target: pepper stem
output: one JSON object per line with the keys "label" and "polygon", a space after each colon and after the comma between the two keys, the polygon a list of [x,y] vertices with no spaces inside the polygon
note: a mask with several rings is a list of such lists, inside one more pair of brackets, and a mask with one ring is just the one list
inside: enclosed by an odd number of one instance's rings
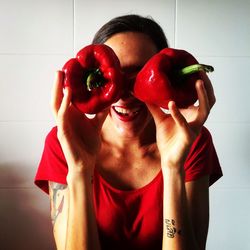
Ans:
{"label": "pepper stem", "polygon": [[92,91],[95,88],[97,88],[104,84],[104,79],[100,70],[101,69],[91,69],[93,70],[89,70],[86,77],[86,81],[87,89],[88,91]]}
{"label": "pepper stem", "polygon": [[212,66],[203,64],[192,64],[194,65],[190,65],[186,67],[185,67],[178,71],[178,74],[181,76],[187,75],[199,72],[200,71],[205,71],[206,73],[213,72],[214,70],[214,68]]}

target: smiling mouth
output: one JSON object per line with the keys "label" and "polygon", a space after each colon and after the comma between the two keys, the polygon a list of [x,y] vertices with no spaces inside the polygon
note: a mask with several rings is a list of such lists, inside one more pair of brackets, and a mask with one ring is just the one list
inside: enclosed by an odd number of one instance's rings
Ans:
{"label": "smiling mouth", "polygon": [[124,117],[128,117],[132,118],[138,114],[140,110],[140,107],[129,109],[123,107],[115,106],[114,105],[113,109],[118,115]]}

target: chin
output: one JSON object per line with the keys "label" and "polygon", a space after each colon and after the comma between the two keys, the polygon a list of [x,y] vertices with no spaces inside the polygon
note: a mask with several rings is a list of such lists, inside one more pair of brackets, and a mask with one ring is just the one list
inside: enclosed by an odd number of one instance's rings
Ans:
{"label": "chin", "polygon": [[113,126],[119,135],[123,137],[132,138],[140,136],[144,131],[148,124],[152,121],[152,117],[145,105],[141,105],[140,107],[136,107],[130,108],[118,105],[114,105],[113,107],[112,105],[110,112],[109,117],[113,125]]}

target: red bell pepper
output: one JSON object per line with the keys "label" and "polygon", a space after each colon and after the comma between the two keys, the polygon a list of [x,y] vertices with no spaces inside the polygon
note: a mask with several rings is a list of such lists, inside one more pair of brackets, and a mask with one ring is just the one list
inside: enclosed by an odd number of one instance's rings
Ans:
{"label": "red bell pepper", "polygon": [[102,44],[96,45],[89,45],[80,50],[77,54],[76,58],[72,58],[62,67],[65,74],[64,81],[64,87],[69,86],[72,90],[72,104],[79,110],[84,113],[93,114],[100,112],[102,110],[118,100],[121,94],[123,82],[122,81],[122,73],[120,67],[120,63],[118,58],[112,49],[106,45]]}
{"label": "red bell pepper", "polygon": [[193,104],[197,101],[197,94],[195,86],[196,79],[204,79],[203,75],[201,71],[209,72],[213,71],[213,67],[208,65],[198,64],[198,62],[191,54],[184,50],[180,50],[171,48],[165,48],[151,58],[144,66],[137,76],[135,81],[134,90],[134,96],[144,102],[154,104],[167,109],[169,101],[174,101],[179,108],[185,108]]}

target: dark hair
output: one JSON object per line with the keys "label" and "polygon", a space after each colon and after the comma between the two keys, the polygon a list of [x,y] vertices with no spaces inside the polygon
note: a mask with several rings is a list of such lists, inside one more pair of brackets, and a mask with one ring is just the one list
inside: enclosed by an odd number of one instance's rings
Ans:
{"label": "dark hair", "polygon": [[112,19],[101,27],[96,33],[92,42],[94,44],[102,44],[106,42],[111,36],[118,33],[130,31],[135,32],[139,32],[148,35],[156,46],[159,51],[164,48],[168,47],[168,42],[163,30],[158,23],[157,23],[150,17],[143,17],[139,15],[132,14],[130,15],[125,15],[116,17]]}

